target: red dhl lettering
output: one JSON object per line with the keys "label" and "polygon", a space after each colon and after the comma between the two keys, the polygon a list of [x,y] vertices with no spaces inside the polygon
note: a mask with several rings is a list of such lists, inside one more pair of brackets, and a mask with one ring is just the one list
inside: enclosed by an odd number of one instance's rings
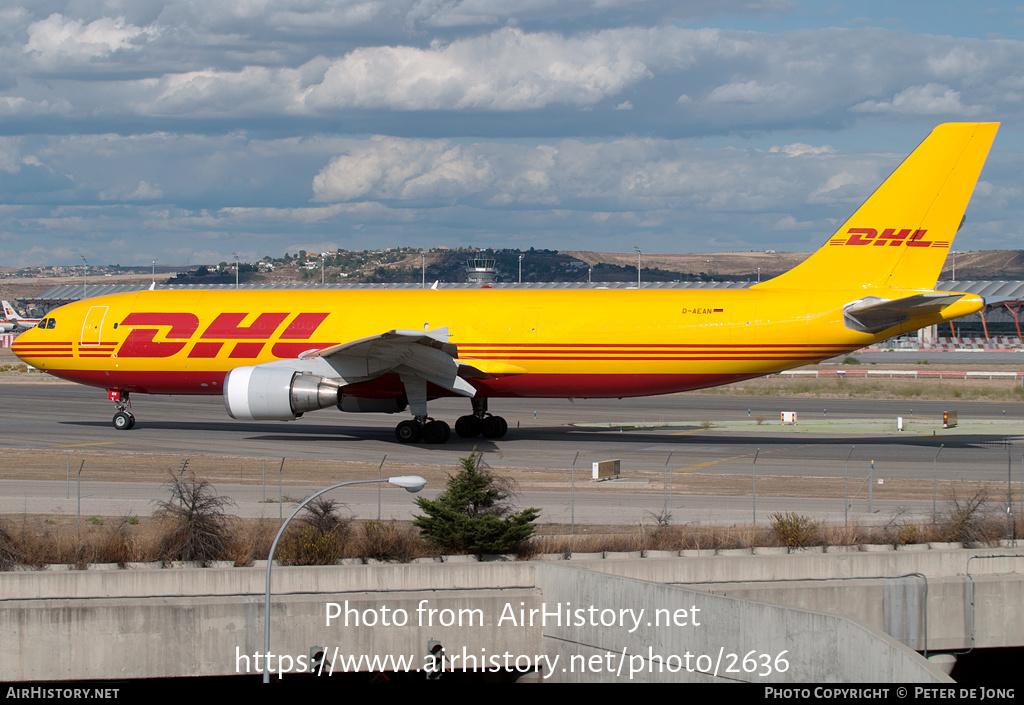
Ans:
{"label": "red dhl lettering", "polygon": [[[166,358],[182,352],[199,328],[200,322],[195,314],[183,312],[135,312],[128,315],[119,325],[133,328],[116,353],[120,357]],[[231,342],[229,358],[257,358],[290,314],[278,312],[260,314],[247,326],[242,324],[250,313],[220,313],[199,336],[200,340],[194,344],[188,354],[189,358],[214,358]],[[298,313],[280,336],[280,340],[308,341],[327,317],[329,313]],[[282,353],[301,348],[300,352],[317,347],[313,342],[275,344],[271,350],[276,356],[283,357]],[[162,341],[156,339],[161,327],[169,327]],[[209,342],[211,338],[221,342]]]}
{"label": "red dhl lettering", "polygon": [[871,245],[878,246],[890,246],[927,247],[936,246],[943,247],[948,246],[949,242],[934,242],[923,239],[928,230],[921,230],[888,228],[879,233],[875,228],[850,228],[847,232],[848,238],[837,237],[830,244],[857,246]]}

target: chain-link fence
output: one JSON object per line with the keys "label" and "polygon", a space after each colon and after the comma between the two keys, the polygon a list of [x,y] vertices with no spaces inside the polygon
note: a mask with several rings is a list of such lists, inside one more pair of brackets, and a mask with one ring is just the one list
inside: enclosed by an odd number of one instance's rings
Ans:
{"label": "chain-link fence", "polygon": [[[897,445],[868,447],[832,442],[771,444],[730,455],[726,445],[661,452],[634,452],[622,458],[595,457],[582,450],[571,457],[548,457],[529,466],[507,467],[509,458],[483,457],[493,473],[514,479],[516,506],[541,508],[540,522],[573,533],[595,527],[768,525],[776,515],[791,513],[831,526],[939,525],[960,505],[974,503],[977,514],[1006,520],[1008,537],[1016,517],[1024,515],[1024,454],[1003,443]],[[322,487],[348,480],[418,474],[429,480],[424,496],[434,498],[444,489],[447,476],[457,471],[456,465],[416,465],[399,456],[383,456],[376,462],[349,462],[287,458],[228,458],[224,457],[11,451],[6,455],[4,479],[0,479],[0,516],[49,515],[82,518],[151,516],[171,495],[171,484],[190,474],[212,483],[217,493],[230,499],[229,513],[241,518],[283,519],[305,498]],[[418,512],[413,495],[385,483],[341,488],[329,496],[341,504],[341,513],[356,519],[409,520]],[[595,462],[618,460],[618,474],[595,481]]]}

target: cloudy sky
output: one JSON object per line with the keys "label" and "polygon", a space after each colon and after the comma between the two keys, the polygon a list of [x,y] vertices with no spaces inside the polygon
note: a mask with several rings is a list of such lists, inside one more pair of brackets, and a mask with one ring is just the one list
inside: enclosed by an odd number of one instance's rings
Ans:
{"label": "cloudy sky", "polygon": [[958,249],[1023,248],[1024,133],[1024,5],[936,0],[833,2],[826,0],[39,0],[29,4],[0,0],[0,266],[94,263],[201,263],[339,248],[464,246],[679,252],[767,249],[804,251],[816,248],[936,124],[954,119],[1004,122],[957,242]]}

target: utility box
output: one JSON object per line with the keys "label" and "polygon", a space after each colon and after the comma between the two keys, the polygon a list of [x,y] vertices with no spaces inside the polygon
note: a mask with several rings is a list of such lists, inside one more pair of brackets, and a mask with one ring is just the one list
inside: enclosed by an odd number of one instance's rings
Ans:
{"label": "utility box", "polygon": [[783,424],[795,424],[797,421],[797,412],[793,411],[782,411],[781,414],[781,419]]}
{"label": "utility box", "polygon": [[952,428],[957,426],[958,422],[958,411],[943,411],[943,428]]}

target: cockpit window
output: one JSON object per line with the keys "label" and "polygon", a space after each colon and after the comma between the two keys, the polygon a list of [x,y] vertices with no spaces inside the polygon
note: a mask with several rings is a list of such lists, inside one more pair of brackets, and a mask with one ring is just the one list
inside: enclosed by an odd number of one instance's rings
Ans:
{"label": "cockpit window", "polygon": [[49,319],[47,318],[42,318],[37,325],[38,328],[42,329],[46,329]]}
{"label": "cockpit window", "polygon": [[47,323],[47,329],[54,329],[55,327],[55,322],[56,324],[55,318],[49,318]]}

